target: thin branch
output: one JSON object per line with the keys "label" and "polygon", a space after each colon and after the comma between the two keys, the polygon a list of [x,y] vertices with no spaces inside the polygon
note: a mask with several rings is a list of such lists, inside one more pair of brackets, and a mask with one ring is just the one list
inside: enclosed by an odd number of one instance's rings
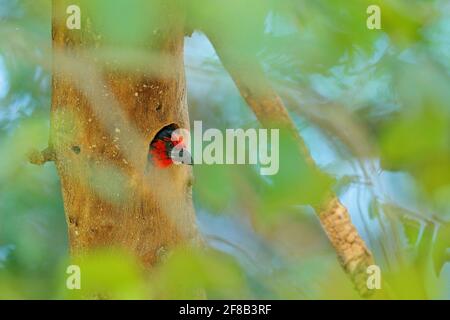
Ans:
{"label": "thin branch", "polygon": [[48,162],[52,162],[56,160],[56,156],[54,151],[51,147],[47,147],[47,148],[41,151],[37,150],[38,149],[33,149],[29,152],[27,156],[30,163],[36,165],[42,165]]}
{"label": "thin branch", "polygon": [[[236,51],[231,42],[225,44],[212,35],[208,35],[214,47],[224,66],[230,74],[241,94],[253,111],[260,122],[266,127],[279,126],[288,130],[290,135],[294,137],[302,153],[312,168],[317,168],[304,141],[300,135],[281,99],[272,87],[256,57],[248,56]],[[374,264],[373,256],[351,221],[348,211],[334,194],[330,193],[329,197],[320,205],[315,208],[322,226],[337,254],[342,267],[350,277],[361,296],[367,296],[372,293],[367,287],[366,283],[367,275],[366,271],[369,266]]]}

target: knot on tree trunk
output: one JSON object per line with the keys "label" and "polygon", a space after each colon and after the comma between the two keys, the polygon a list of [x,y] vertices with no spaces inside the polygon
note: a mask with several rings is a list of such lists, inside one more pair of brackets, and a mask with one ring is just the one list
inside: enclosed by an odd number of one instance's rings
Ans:
{"label": "knot on tree trunk", "polygon": [[36,150],[38,149],[33,149],[27,154],[28,160],[31,164],[40,165],[42,165],[46,163],[46,162],[55,161],[55,153],[54,151],[50,146],[42,151]]}

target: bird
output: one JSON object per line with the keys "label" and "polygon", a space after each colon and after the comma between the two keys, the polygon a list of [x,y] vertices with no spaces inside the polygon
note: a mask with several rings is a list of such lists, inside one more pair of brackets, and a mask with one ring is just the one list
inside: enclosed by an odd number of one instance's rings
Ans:
{"label": "bird", "polygon": [[[171,124],[161,129],[155,136],[149,145],[148,160],[154,164],[157,168],[166,168],[171,166],[175,160],[184,164],[192,165],[192,158],[186,148],[186,144],[182,135],[172,136],[174,132],[180,128],[176,124]],[[179,154],[173,153],[174,148],[179,149]],[[175,155],[176,159],[173,159]]]}

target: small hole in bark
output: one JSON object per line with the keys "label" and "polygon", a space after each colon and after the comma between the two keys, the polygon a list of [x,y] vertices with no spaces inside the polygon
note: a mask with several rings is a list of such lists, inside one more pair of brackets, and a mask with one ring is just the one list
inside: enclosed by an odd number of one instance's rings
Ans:
{"label": "small hole in bark", "polygon": [[194,177],[189,177],[187,181],[187,187],[189,188],[193,187],[194,183]]}
{"label": "small hole in bark", "polygon": [[173,163],[170,157],[170,153],[174,145],[171,140],[173,132],[180,128],[177,124],[173,123],[160,129],[156,134],[152,140],[149,145],[148,160],[153,162],[157,166],[163,168],[167,167]]}
{"label": "small hole in bark", "polygon": [[73,145],[72,150],[75,154],[80,154],[81,150],[82,149],[78,146],[74,146]]}
{"label": "small hole in bark", "polygon": [[76,218],[72,216],[69,216],[69,223],[75,225],[76,227],[78,226],[78,222]]}
{"label": "small hole in bark", "polygon": [[155,110],[157,111],[161,111],[162,109],[162,103],[160,102],[158,102]]}

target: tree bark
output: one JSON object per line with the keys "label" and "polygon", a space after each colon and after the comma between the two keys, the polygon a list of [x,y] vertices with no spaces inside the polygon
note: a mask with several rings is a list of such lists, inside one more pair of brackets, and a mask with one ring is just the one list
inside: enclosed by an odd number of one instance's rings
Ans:
{"label": "tree bark", "polygon": [[[168,250],[174,246],[200,242],[191,196],[192,170],[189,166],[173,166],[163,170],[150,166],[147,159],[150,141],[163,126],[174,123],[184,128],[189,128],[183,55],[184,34],[182,17],[168,1],[163,12],[172,12],[152,37],[137,44],[137,48],[148,56],[149,63],[155,52],[168,59],[166,64],[162,63],[147,70],[125,69],[113,59],[105,61],[99,57],[107,46],[102,35],[89,28],[89,14],[83,11],[83,27],[79,30],[70,30],[64,25],[67,17],[66,9],[73,1],[53,1],[53,23],[52,34],[54,55],[50,145],[61,181],[71,252],[77,254],[97,247],[110,246],[123,248],[139,257],[146,266],[151,266]],[[113,47],[113,50],[126,50],[130,48]]]}

